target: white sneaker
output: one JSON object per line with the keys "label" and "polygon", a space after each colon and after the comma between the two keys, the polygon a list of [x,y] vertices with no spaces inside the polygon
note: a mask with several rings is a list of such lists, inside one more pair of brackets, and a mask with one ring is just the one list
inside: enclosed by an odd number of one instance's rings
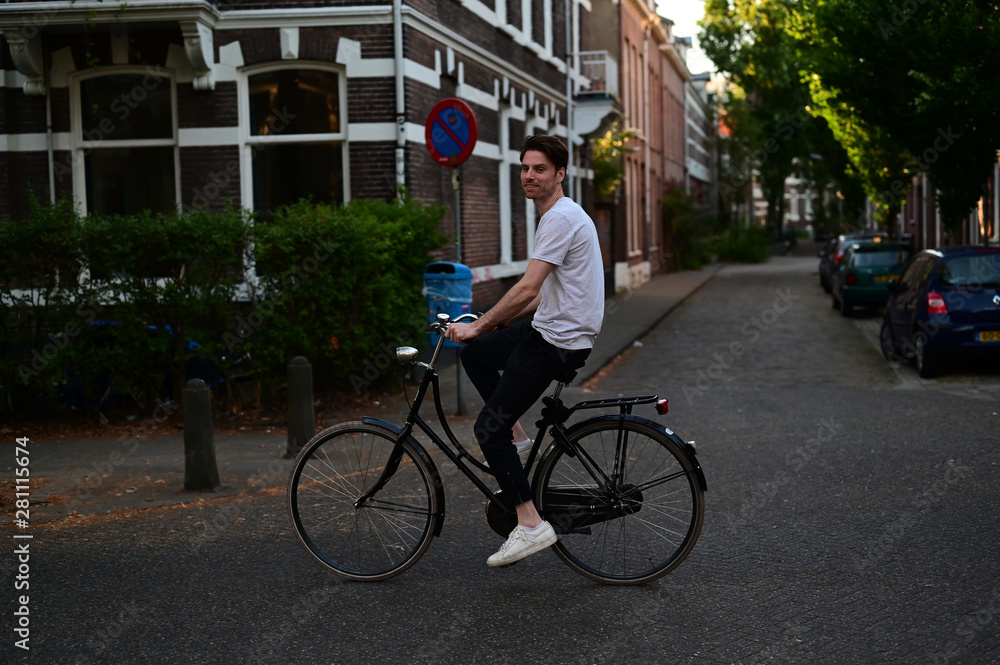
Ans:
{"label": "white sneaker", "polygon": [[518,455],[522,465],[526,465],[532,449],[533,440],[529,440],[529,443],[523,446],[517,447]]}
{"label": "white sneaker", "polygon": [[547,521],[543,521],[538,530],[532,533],[528,533],[519,526],[514,528],[508,538],[498,551],[488,558],[487,564],[491,567],[501,567],[510,565],[530,555],[549,547],[557,542],[558,538],[553,528]]}

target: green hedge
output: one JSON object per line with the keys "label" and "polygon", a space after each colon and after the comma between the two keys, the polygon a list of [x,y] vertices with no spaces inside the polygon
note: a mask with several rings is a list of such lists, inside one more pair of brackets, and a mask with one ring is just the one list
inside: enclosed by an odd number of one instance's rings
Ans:
{"label": "green hedge", "polygon": [[[303,202],[278,211],[264,223],[239,210],[83,218],[64,200],[53,206],[34,205],[29,220],[0,222],[0,297],[6,314],[0,317],[0,410],[45,411],[71,400],[77,408],[94,409],[121,399],[150,409],[166,398],[178,399],[186,379],[197,373],[227,392],[237,375],[252,374],[269,395],[283,383],[290,358],[302,354],[313,364],[316,387],[361,391],[382,378],[386,350],[404,342],[417,343],[425,318],[421,276],[432,251],[445,241],[438,228],[445,209],[439,206],[423,206],[407,197],[401,202],[357,201],[338,207]],[[256,267],[256,279],[244,279]]]}

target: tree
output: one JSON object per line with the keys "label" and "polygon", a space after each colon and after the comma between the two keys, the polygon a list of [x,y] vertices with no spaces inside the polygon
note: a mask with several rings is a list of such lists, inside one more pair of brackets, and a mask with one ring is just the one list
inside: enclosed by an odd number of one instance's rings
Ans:
{"label": "tree", "polygon": [[1000,14],[996,0],[960,0],[941,3],[913,0],[888,5],[880,0],[803,0],[792,7],[789,32],[796,40],[798,61],[817,114],[826,119],[850,157],[853,168],[864,180],[868,192],[889,217],[903,199],[911,175],[925,171],[938,191],[938,204],[945,222],[954,231],[981,195],[982,184],[990,177],[1000,142],[1000,87],[995,66],[1000,60]]}
{"label": "tree", "polygon": [[592,166],[594,173],[594,186],[595,196],[599,199],[611,199],[621,183],[623,174],[622,157],[632,152],[633,148],[627,146],[628,141],[635,136],[635,131],[630,129],[622,129],[617,119],[611,125],[607,132],[600,137],[593,140],[592,153]]}
{"label": "tree", "polygon": [[[729,143],[730,169],[722,178],[722,192],[732,195],[743,190],[754,171],[758,172],[763,193],[768,202],[767,222],[780,232],[784,209],[785,181],[797,164],[808,163],[817,153],[830,165],[842,161],[840,156],[832,153],[839,150],[824,122],[808,113],[809,89],[802,79],[796,57],[797,42],[787,29],[791,17],[790,8],[795,5],[789,0],[708,0],[699,39],[705,51],[720,71],[728,74],[736,87],[724,107],[726,125],[733,132]],[[811,178],[813,171],[807,169],[806,176]]]}

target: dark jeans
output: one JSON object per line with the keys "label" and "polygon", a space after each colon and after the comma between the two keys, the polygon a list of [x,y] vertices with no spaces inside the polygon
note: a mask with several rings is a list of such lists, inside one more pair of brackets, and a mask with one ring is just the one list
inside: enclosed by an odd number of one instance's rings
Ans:
{"label": "dark jeans", "polygon": [[583,367],[591,349],[572,350],[560,349],[547,342],[530,324],[530,318],[497,332],[483,335],[462,350],[461,359],[467,375],[485,401],[485,405],[476,422],[474,433],[503,493],[504,504],[512,506],[532,499],[530,485],[512,441],[512,426],[543,394],[556,377]]}

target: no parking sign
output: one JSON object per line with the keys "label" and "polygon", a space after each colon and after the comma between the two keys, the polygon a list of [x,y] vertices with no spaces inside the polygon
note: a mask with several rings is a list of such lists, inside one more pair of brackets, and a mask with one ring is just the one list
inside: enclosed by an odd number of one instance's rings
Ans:
{"label": "no parking sign", "polygon": [[455,167],[463,162],[472,154],[478,135],[478,126],[473,112],[467,104],[459,99],[449,98],[437,103],[429,114],[425,127],[425,141],[431,156],[439,163],[446,166]]}

